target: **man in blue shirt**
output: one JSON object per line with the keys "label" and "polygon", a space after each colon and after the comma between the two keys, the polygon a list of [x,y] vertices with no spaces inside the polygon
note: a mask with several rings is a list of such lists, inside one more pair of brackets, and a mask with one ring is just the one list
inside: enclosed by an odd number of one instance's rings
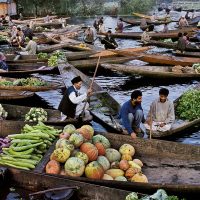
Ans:
{"label": "man in blue shirt", "polygon": [[124,103],[120,111],[120,117],[122,124],[126,130],[123,132],[130,134],[132,138],[136,138],[136,135],[142,132],[140,128],[140,124],[145,122],[143,111],[141,104],[142,100],[142,92],[139,90],[134,90],[131,95],[131,99]]}

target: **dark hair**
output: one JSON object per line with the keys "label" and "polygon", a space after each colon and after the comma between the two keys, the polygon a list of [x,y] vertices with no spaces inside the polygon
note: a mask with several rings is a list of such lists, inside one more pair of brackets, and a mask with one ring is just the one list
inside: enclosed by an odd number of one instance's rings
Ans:
{"label": "dark hair", "polygon": [[161,88],[159,91],[159,95],[161,95],[168,96],[169,94],[169,90],[166,88]]}
{"label": "dark hair", "polygon": [[179,38],[183,36],[184,35],[180,32],[179,31],[178,36]]}
{"label": "dark hair", "polygon": [[21,31],[21,28],[19,27],[16,28],[18,29],[16,30]]}
{"label": "dark hair", "polygon": [[112,33],[111,30],[108,30],[107,33]]}
{"label": "dark hair", "polygon": [[27,23],[27,27],[30,27],[29,23],[28,25]]}
{"label": "dark hair", "polygon": [[189,34],[186,32],[185,31],[183,35],[186,36]]}
{"label": "dark hair", "polygon": [[31,40],[34,38],[32,37],[34,36],[30,35],[27,37]]}
{"label": "dark hair", "polygon": [[142,92],[140,90],[136,90],[134,91],[133,91],[131,95],[131,99],[136,99],[140,96],[142,96]]}

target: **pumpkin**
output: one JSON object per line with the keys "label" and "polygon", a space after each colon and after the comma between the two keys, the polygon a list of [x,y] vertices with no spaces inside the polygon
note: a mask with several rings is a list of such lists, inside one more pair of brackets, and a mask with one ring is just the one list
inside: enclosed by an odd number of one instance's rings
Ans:
{"label": "pumpkin", "polygon": [[135,174],[131,179],[131,182],[135,182],[148,183],[148,179],[147,178],[144,174],[140,173]]}
{"label": "pumpkin", "polygon": [[74,157],[70,157],[66,162],[64,166],[66,174],[73,177],[79,177],[83,175],[85,168],[85,166],[83,160],[79,159],[81,158]]}
{"label": "pumpkin", "polygon": [[48,162],[45,169],[46,171],[46,173],[53,174],[59,174],[61,169],[60,163],[54,160],[52,160]]}
{"label": "pumpkin", "polygon": [[124,176],[124,171],[120,169],[110,169],[105,172],[105,173],[109,175],[114,179],[119,176]]}
{"label": "pumpkin", "polygon": [[123,160],[132,161],[132,156],[128,154],[123,154],[121,158]]}
{"label": "pumpkin", "polygon": [[70,151],[66,148],[57,148],[59,149],[55,149],[51,155],[50,158],[51,160],[55,160],[61,163],[65,163],[66,161],[70,156]]}
{"label": "pumpkin", "polygon": [[143,165],[142,161],[138,159],[134,159],[133,162],[134,162],[140,166],[141,167],[143,167]]}
{"label": "pumpkin", "polygon": [[109,169],[110,167],[110,163],[106,157],[104,156],[99,156],[97,159],[97,160],[102,166],[104,170],[105,171]]}
{"label": "pumpkin", "polygon": [[98,150],[98,155],[103,156],[105,155],[105,148],[103,144],[101,143],[96,143],[95,145]]}
{"label": "pumpkin", "polygon": [[80,151],[86,154],[87,154],[87,155],[89,159],[89,161],[93,161],[97,160],[98,155],[98,151],[97,149],[93,144],[86,142],[87,143],[83,143],[80,148]]}
{"label": "pumpkin", "polygon": [[119,151],[122,155],[125,154],[130,154],[128,155],[133,156],[135,153],[135,149],[132,145],[128,144],[124,144],[120,147]]}
{"label": "pumpkin", "polygon": [[120,181],[127,181],[127,179],[123,176],[119,176],[117,177],[113,180]]}
{"label": "pumpkin", "polygon": [[106,180],[114,180],[110,175],[104,174],[103,178],[101,179]]}
{"label": "pumpkin", "polygon": [[104,174],[104,170],[102,166],[96,161],[94,161],[90,163],[86,166],[85,170],[85,174],[87,178],[98,179],[102,179],[102,178]]}
{"label": "pumpkin", "polygon": [[108,159],[110,162],[111,163],[116,161],[120,161],[121,157],[121,155],[117,150],[112,148],[108,148],[107,150],[106,148],[106,154],[105,155]]}
{"label": "pumpkin", "polygon": [[76,131],[76,129],[74,125],[73,124],[69,124],[65,126],[63,130],[64,134],[65,133],[71,134],[70,135]]}
{"label": "pumpkin", "polygon": [[70,136],[69,141],[76,147],[80,147],[81,144],[83,144],[84,140],[83,136],[81,134],[77,133],[74,133]]}
{"label": "pumpkin", "polygon": [[56,142],[55,148],[56,146],[56,150],[58,148],[66,148],[67,145],[71,143],[67,140],[63,138],[62,138],[60,139]]}
{"label": "pumpkin", "polygon": [[131,168],[135,168],[139,170],[137,171],[141,171],[141,167],[136,163],[132,161],[128,161],[129,164]]}
{"label": "pumpkin", "polygon": [[111,168],[114,169],[119,169],[120,168],[119,165],[119,161],[114,161],[116,162],[111,163]]}
{"label": "pumpkin", "polygon": [[87,164],[89,160],[88,157],[85,153],[81,152],[77,152],[75,155],[75,157],[79,158],[84,161],[85,165]]}
{"label": "pumpkin", "polygon": [[64,132],[60,134],[59,137],[61,139],[69,139],[70,135],[69,133],[64,133]]}
{"label": "pumpkin", "polygon": [[129,164],[127,160],[121,160],[119,163],[119,168],[125,171],[129,169]]}
{"label": "pumpkin", "polygon": [[129,168],[125,173],[125,177],[128,179],[132,178],[137,172],[138,174],[138,169],[136,168]]}
{"label": "pumpkin", "polygon": [[79,129],[77,129],[77,133],[78,132],[83,135],[83,137],[87,140],[91,140],[94,134],[94,130],[92,126],[88,125],[84,125]]}
{"label": "pumpkin", "polygon": [[99,135],[96,135],[92,138],[93,144],[99,143],[99,142],[103,144],[106,149],[109,148],[110,148],[111,145],[110,144],[109,140],[105,137],[103,135],[97,134]]}

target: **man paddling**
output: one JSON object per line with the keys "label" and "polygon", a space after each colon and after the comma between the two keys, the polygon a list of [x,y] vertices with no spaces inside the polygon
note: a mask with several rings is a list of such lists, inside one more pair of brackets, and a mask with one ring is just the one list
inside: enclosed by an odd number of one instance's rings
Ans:
{"label": "man paddling", "polygon": [[153,101],[150,107],[150,110],[148,114],[147,119],[144,125],[149,132],[151,124],[152,122],[152,131],[157,131],[164,132],[170,130],[173,123],[175,119],[174,106],[172,102],[168,100],[169,90],[165,88],[161,88],[159,92],[159,98]]}
{"label": "man paddling", "polygon": [[142,92],[139,90],[134,90],[131,95],[131,99],[124,103],[120,111],[119,118],[121,119],[122,125],[123,125],[125,129],[124,133],[126,133],[130,134],[132,138],[136,138],[136,135],[142,133],[142,131],[140,128],[140,124],[145,122],[143,111],[141,104],[142,100]]}
{"label": "man paddling", "polygon": [[112,32],[109,30],[107,33],[105,38],[103,39],[101,39],[101,43],[104,44],[105,49],[115,49],[119,46],[118,45],[115,40],[111,35]]}
{"label": "man paddling", "polygon": [[66,119],[66,117],[70,118],[74,118],[78,119],[83,113],[83,117],[82,120],[85,121],[90,121],[92,120],[92,116],[90,115],[89,108],[89,104],[84,102],[87,100],[87,96],[91,95],[92,92],[89,88],[88,91],[82,94],[79,93],[80,90],[82,86],[82,80],[79,75],[76,77],[71,80],[71,81],[73,85],[68,88],[65,93],[62,99],[58,108],[65,116]]}

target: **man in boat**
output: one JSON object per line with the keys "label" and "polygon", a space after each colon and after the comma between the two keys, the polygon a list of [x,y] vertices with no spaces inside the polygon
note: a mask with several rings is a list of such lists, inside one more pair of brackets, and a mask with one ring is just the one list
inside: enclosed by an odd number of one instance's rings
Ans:
{"label": "man in boat", "polygon": [[178,34],[178,39],[179,37],[177,45],[177,50],[181,52],[182,53],[185,51],[186,47],[186,42],[184,38],[183,39],[183,35],[180,31]]}
{"label": "man in boat", "polygon": [[170,130],[172,125],[174,122],[175,118],[174,107],[173,102],[169,101],[168,97],[169,93],[169,90],[165,88],[161,88],[159,92],[159,98],[152,102],[149,113],[148,113],[146,121],[144,125],[147,130],[149,131],[152,124],[152,131],[157,131],[164,132]]}
{"label": "man in boat", "polygon": [[123,31],[123,26],[124,28],[122,18],[119,18],[118,23],[117,21],[117,26],[115,30],[117,31],[115,32],[122,33]]}
{"label": "man in boat", "polygon": [[17,40],[17,44],[20,46],[24,46],[25,41],[25,37],[23,32],[20,27],[17,27],[17,38],[16,36]]}
{"label": "man in boat", "polygon": [[164,33],[167,33],[169,31],[168,27],[168,23],[166,23],[165,22],[164,27],[162,32]]}
{"label": "man in boat", "polygon": [[140,28],[141,30],[145,30],[147,27],[147,22],[145,18],[143,18],[141,19]]}
{"label": "man in boat", "polygon": [[93,44],[94,40],[94,33],[91,27],[89,25],[84,34],[85,35],[84,38],[85,43],[89,44]]}
{"label": "man in boat", "polygon": [[107,33],[105,38],[101,39],[101,43],[104,44],[105,49],[116,49],[118,46],[117,42],[115,40],[111,35],[112,32],[109,30]]}
{"label": "man in boat", "polygon": [[8,67],[6,63],[6,59],[5,55],[1,52],[0,53],[0,71],[7,71],[8,69]]}
{"label": "man in boat", "polygon": [[26,29],[24,31],[24,36],[26,37],[33,36],[33,30],[31,29],[29,23],[26,27]]}
{"label": "man in boat", "polygon": [[[90,89],[88,89],[86,93],[80,94],[79,92],[81,88],[82,84],[82,80],[79,75],[76,77],[71,80],[71,81],[73,85],[68,88],[63,96],[63,97],[58,108],[58,109],[66,116],[64,117],[79,119],[81,116],[83,121],[91,121],[92,119],[92,117],[89,111],[89,103],[84,102],[87,100],[87,96],[89,96],[92,94],[92,90]],[[83,115],[83,116],[80,115],[84,114]]]}
{"label": "man in boat", "polygon": [[37,44],[34,40],[33,42],[33,38],[31,35],[27,38],[29,38],[29,41],[26,47],[24,48],[21,47],[21,48],[23,52],[20,52],[20,55],[35,55],[37,51]]}
{"label": "man in boat", "polygon": [[99,27],[98,20],[96,18],[93,24],[93,26],[98,33]]}
{"label": "man in boat", "polygon": [[99,27],[98,31],[99,29],[99,33],[106,33],[106,30],[104,25],[103,22],[100,22]]}
{"label": "man in boat", "polygon": [[141,37],[141,42],[144,42],[142,43],[147,44],[150,40],[151,38],[148,33],[149,31],[149,29],[148,26],[142,34]]}
{"label": "man in boat", "polygon": [[131,135],[132,138],[136,138],[136,134],[137,135],[142,133],[141,127],[140,129],[140,124],[145,122],[143,111],[141,104],[142,100],[142,92],[139,90],[134,90],[131,95],[131,99],[124,103],[120,110],[119,117],[121,119],[122,125],[123,125],[125,129],[124,133],[127,134],[127,133]]}
{"label": "man in boat", "polygon": [[171,20],[170,11],[166,11],[166,15],[164,19],[165,22],[171,22]]}
{"label": "man in boat", "polygon": [[183,16],[182,16],[179,21],[179,23],[178,23],[180,28],[184,27],[189,26],[187,19]]}
{"label": "man in boat", "polygon": [[150,18],[151,22],[155,22],[156,21],[156,17],[154,12],[153,14]]}

